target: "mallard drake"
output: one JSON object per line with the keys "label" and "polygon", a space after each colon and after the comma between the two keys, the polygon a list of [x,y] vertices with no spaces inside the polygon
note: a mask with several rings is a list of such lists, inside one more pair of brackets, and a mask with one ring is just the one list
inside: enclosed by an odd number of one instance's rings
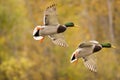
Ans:
{"label": "mallard drake", "polygon": [[42,26],[36,26],[33,32],[33,37],[35,40],[39,40],[42,41],[43,40],[45,36],[47,36],[51,39],[53,43],[60,46],[64,46],[64,47],[68,46],[68,45],[64,39],[64,36],[61,34],[69,27],[74,27],[74,23],[73,22],[69,22],[63,25],[59,24],[56,13],[56,8],[55,4],[52,5],[46,8],[45,12],[44,13],[44,17],[43,21],[44,25]]}
{"label": "mallard drake", "polygon": [[92,71],[97,72],[96,61],[95,55],[93,53],[100,51],[102,48],[110,48],[113,46],[109,43],[101,43],[101,44],[97,41],[87,41],[89,42],[84,42],[80,44],[76,50],[74,51],[71,57],[71,61],[70,59],[71,63],[75,62],[80,58],[82,58],[84,63],[85,67]]}

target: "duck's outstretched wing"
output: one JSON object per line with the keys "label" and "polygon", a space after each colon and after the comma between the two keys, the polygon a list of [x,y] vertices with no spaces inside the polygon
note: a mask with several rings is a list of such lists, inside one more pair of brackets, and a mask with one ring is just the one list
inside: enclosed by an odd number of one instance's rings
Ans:
{"label": "duck's outstretched wing", "polygon": [[96,58],[95,54],[92,54],[92,55],[85,57],[83,57],[83,59],[85,67],[94,72],[98,72],[97,71]]}
{"label": "duck's outstretched wing", "polygon": [[63,37],[62,33],[57,34],[51,35],[48,36],[56,46],[57,45],[64,47],[68,47],[68,45],[64,39],[64,35]]}
{"label": "duck's outstretched wing", "polygon": [[56,11],[56,5],[54,4],[50,5],[52,6],[47,7],[44,13],[44,17],[43,21],[45,26],[50,25],[54,25],[55,26],[59,24],[58,21]]}
{"label": "duck's outstretched wing", "polygon": [[89,48],[93,47],[93,44],[92,44],[88,42],[85,43],[84,41],[83,43],[79,44],[79,46],[77,47],[82,48]]}

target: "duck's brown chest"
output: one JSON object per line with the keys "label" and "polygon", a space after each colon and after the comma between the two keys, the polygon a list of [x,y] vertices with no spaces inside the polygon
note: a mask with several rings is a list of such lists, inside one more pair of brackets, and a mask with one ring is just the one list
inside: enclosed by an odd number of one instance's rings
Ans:
{"label": "duck's brown chest", "polygon": [[57,33],[61,33],[65,31],[66,29],[67,28],[62,25],[60,25],[57,30]]}
{"label": "duck's brown chest", "polygon": [[97,45],[94,47],[93,53],[101,50],[103,48],[101,46]]}

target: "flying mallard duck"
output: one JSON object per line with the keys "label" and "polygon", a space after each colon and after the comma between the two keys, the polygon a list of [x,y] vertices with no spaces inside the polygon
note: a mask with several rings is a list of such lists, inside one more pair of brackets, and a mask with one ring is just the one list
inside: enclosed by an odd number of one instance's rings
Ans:
{"label": "flying mallard duck", "polygon": [[62,34],[65,30],[66,32],[67,27],[74,27],[74,23],[73,22],[69,22],[63,25],[59,24],[56,13],[56,9],[55,4],[52,5],[46,8],[45,12],[44,13],[44,17],[43,21],[44,25],[43,26],[39,26],[35,27],[34,31],[33,32],[33,36],[35,37],[32,37],[36,40],[38,40],[42,41],[43,40],[45,36],[47,36],[51,39],[53,43],[60,46],[64,46],[64,47],[68,46],[65,40],[64,41],[64,36]]}
{"label": "flying mallard duck", "polygon": [[84,63],[85,67],[92,71],[97,72],[96,66],[97,68],[96,63],[96,59],[94,54],[92,54],[99,51],[103,48],[110,48],[113,46],[109,43],[102,43],[100,44],[99,42],[95,41],[88,41],[90,42],[85,42],[81,43],[78,47],[73,53],[71,57],[71,61],[70,59],[71,63],[72,63],[78,60],[78,58],[82,58]]}

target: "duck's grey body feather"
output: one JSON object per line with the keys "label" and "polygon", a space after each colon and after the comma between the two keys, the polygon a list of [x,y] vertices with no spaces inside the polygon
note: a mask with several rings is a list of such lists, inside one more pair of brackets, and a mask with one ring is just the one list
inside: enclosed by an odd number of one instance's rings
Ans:
{"label": "duck's grey body feather", "polygon": [[[41,31],[40,29],[39,33],[41,36],[45,36],[50,34],[53,35],[51,34],[56,34],[57,32],[57,28],[60,26],[58,25],[56,26],[45,26]],[[46,27],[47,27],[47,28],[46,29]]]}

